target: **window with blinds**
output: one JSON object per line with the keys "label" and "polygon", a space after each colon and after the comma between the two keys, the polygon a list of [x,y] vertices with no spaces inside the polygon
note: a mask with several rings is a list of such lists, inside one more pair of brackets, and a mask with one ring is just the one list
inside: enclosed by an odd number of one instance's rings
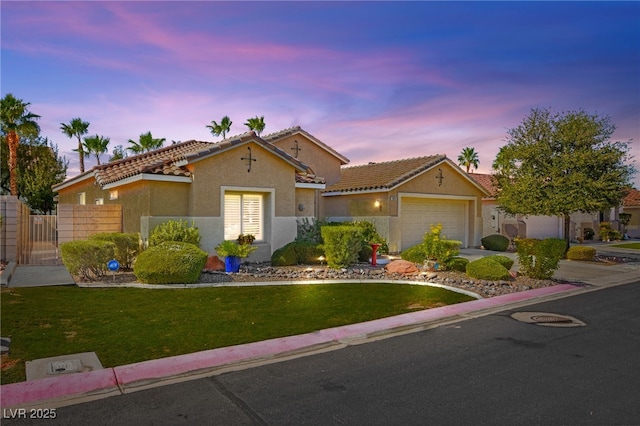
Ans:
{"label": "window with blinds", "polygon": [[225,194],[224,199],[224,215],[225,239],[234,240],[241,234],[251,234],[255,236],[256,240],[263,240],[263,196],[259,194]]}

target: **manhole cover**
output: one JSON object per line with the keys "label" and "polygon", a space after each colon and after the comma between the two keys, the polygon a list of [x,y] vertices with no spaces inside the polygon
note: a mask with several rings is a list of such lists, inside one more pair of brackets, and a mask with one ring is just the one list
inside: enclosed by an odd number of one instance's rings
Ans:
{"label": "manhole cover", "polygon": [[511,315],[512,318],[518,321],[537,325],[555,327],[574,327],[585,326],[585,323],[571,316],[552,313],[534,312],[516,312]]}

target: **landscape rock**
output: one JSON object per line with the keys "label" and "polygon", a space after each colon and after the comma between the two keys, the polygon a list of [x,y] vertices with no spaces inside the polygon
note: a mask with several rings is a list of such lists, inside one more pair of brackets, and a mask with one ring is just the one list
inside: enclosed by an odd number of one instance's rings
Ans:
{"label": "landscape rock", "polygon": [[394,260],[387,264],[385,267],[388,273],[413,274],[419,272],[419,270],[416,265],[412,262],[405,260],[399,259],[401,260]]}
{"label": "landscape rock", "polygon": [[213,255],[209,255],[207,259],[204,269],[204,271],[210,272],[213,271],[225,271],[225,263],[221,260],[220,260],[218,256]]}

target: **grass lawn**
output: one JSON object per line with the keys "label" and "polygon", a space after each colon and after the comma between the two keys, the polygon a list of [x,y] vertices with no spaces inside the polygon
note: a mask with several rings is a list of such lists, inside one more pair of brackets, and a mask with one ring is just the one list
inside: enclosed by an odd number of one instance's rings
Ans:
{"label": "grass lawn", "polygon": [[610,247],[615,247],[629,249],[636,249],[640,250],[640,242],[636,242],[634,243],[615,244]]}
{"label": "grass lawn", "polygon": [[54,356],[84,352],[95,352],[105,368],[148,360],[279,337],[300,334],[331,327],[371,320],[418,310],[474,300],[469,296],[434,287],[410,285],[368,283],[364,284],[299,285],[156,290],[124,288],[105,288],[51,287],[2,289],[1,297],[1,336],[12,338],[9,357],[3,356],[1,384],[25,381],[25,361]]}

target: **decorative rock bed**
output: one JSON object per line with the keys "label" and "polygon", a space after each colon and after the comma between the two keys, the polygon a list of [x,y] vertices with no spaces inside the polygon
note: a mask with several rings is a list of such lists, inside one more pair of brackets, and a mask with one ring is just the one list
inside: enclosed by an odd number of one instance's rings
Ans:
{"label": "decorative rock bed", "polygon": [[389,273],[381,266],[373,267],[369,264],[364,263],[340,270],[331,269],[325,266],[317,266],[274,267],[267,264],[246,264],[242,265],[239,273],[229,274],[222,272],[202,272],[200,279],[201,283],[288,281],[339,280],[393,280],[431,282],[458,288],[474,292],[484,297],[489,297],[556,285],[554,280],[537,280],[522,276],[517,276],[509,281],[489,281],[473,279],[462,273],[450,271],[422,272],[407,274]]}

